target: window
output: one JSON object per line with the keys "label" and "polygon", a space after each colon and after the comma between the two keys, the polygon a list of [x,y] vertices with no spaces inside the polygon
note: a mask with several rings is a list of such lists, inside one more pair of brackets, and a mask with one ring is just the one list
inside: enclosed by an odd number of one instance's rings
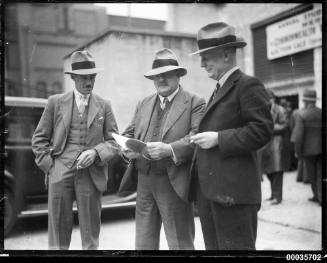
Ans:
{"label": "window", "polygon": [[37,97],[46,98],[48,97],[47,85],[46,82],[42,81],[39,81],[36,85],[36,91]]}

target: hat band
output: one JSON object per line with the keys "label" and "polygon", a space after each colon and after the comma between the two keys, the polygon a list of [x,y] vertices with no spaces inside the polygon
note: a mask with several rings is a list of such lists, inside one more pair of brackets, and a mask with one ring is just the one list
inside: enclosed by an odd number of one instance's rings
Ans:
{"label": "hat band", "polygon": [[158,59],[154,60],[154,61],[152,65],[152,69],[153,69],[166,66],[178,66],[178,62],[176,60],[172,59]]}
{"label": "hat band", "polygon": [[198,40],[198,45],[199,49],[203,49],[207,48],[221,45],[236,41],[236,36],[234,35],[229,35],[221,38],[217,38],[203,39]]}
{"label": "hat band", "polygon": [[95,62],[91,61],[81,61],[83,62],[78,62],[72,63],[72,70],[88,69],[95,68]]}

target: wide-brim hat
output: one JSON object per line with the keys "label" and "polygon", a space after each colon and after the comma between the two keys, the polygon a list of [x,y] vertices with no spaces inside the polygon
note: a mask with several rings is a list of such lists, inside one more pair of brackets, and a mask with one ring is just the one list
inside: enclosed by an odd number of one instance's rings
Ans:
{"label": "wide-brim hat", "polygon": [[82,50],[84,51],[78,51],[74,52],[71,56],[71,66],[72,70],[70,71],[66,71],[65,74],[87,75],[95,74],[103,71],[105,69],[101,68],[96,68],[94,59],[91,55],[87,50]]}
{"label": "wide-brim hat", "polygon": [[305,101],[316,101],[318,99],[317,96],[316,91],[312,89],[306,89],[305,91],[304,89],[302,100]]}
{"label": "wide-brim hat", "polygon": [[180,77],[186,75],[187,71],[185,67],[179,66],[179,63],[177,57],[173,51],[169,49],[165,48],[155,52],[155,57],[152,66],[152,70],[151,70],[144,74],[145,77],[149,79],[153,80],[153,77],[160,74],[171,71],[177,71],[177,73]]}
{"label": "wide-brim hat", "polygon": [[212,23],[207,25],[203,27],[198,31],[197,38],[198,48],[199,50],[193,53],[189,54],[190,56],[204,52],[215,48],[222,47],[231,47],[242,48],[247,45],[243,38],[236,36],[235,29],[234,27],[227,24],[223,22],[219,22],[217,23]]}

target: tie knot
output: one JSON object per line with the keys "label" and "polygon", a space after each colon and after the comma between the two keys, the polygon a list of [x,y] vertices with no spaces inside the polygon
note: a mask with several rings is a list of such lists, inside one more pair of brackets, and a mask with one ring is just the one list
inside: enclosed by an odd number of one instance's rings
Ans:
{"label": "tie knot", "polygon": [[167,97],[164,97],[163,101],[163,105],[164,103],[166,105],[168,101]]}

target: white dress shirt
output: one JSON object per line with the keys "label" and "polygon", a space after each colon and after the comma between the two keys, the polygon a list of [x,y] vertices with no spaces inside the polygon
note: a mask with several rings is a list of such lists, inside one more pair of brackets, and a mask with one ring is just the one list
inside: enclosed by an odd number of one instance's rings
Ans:
{"label": "white dress shirt", "polygon": [[90,95],[90,94],[85,95],[81,93],[76,89],[74,89],[75,99],[80,115],[82,115],[84,112],[85,108],[88,104],[89,99]]}

